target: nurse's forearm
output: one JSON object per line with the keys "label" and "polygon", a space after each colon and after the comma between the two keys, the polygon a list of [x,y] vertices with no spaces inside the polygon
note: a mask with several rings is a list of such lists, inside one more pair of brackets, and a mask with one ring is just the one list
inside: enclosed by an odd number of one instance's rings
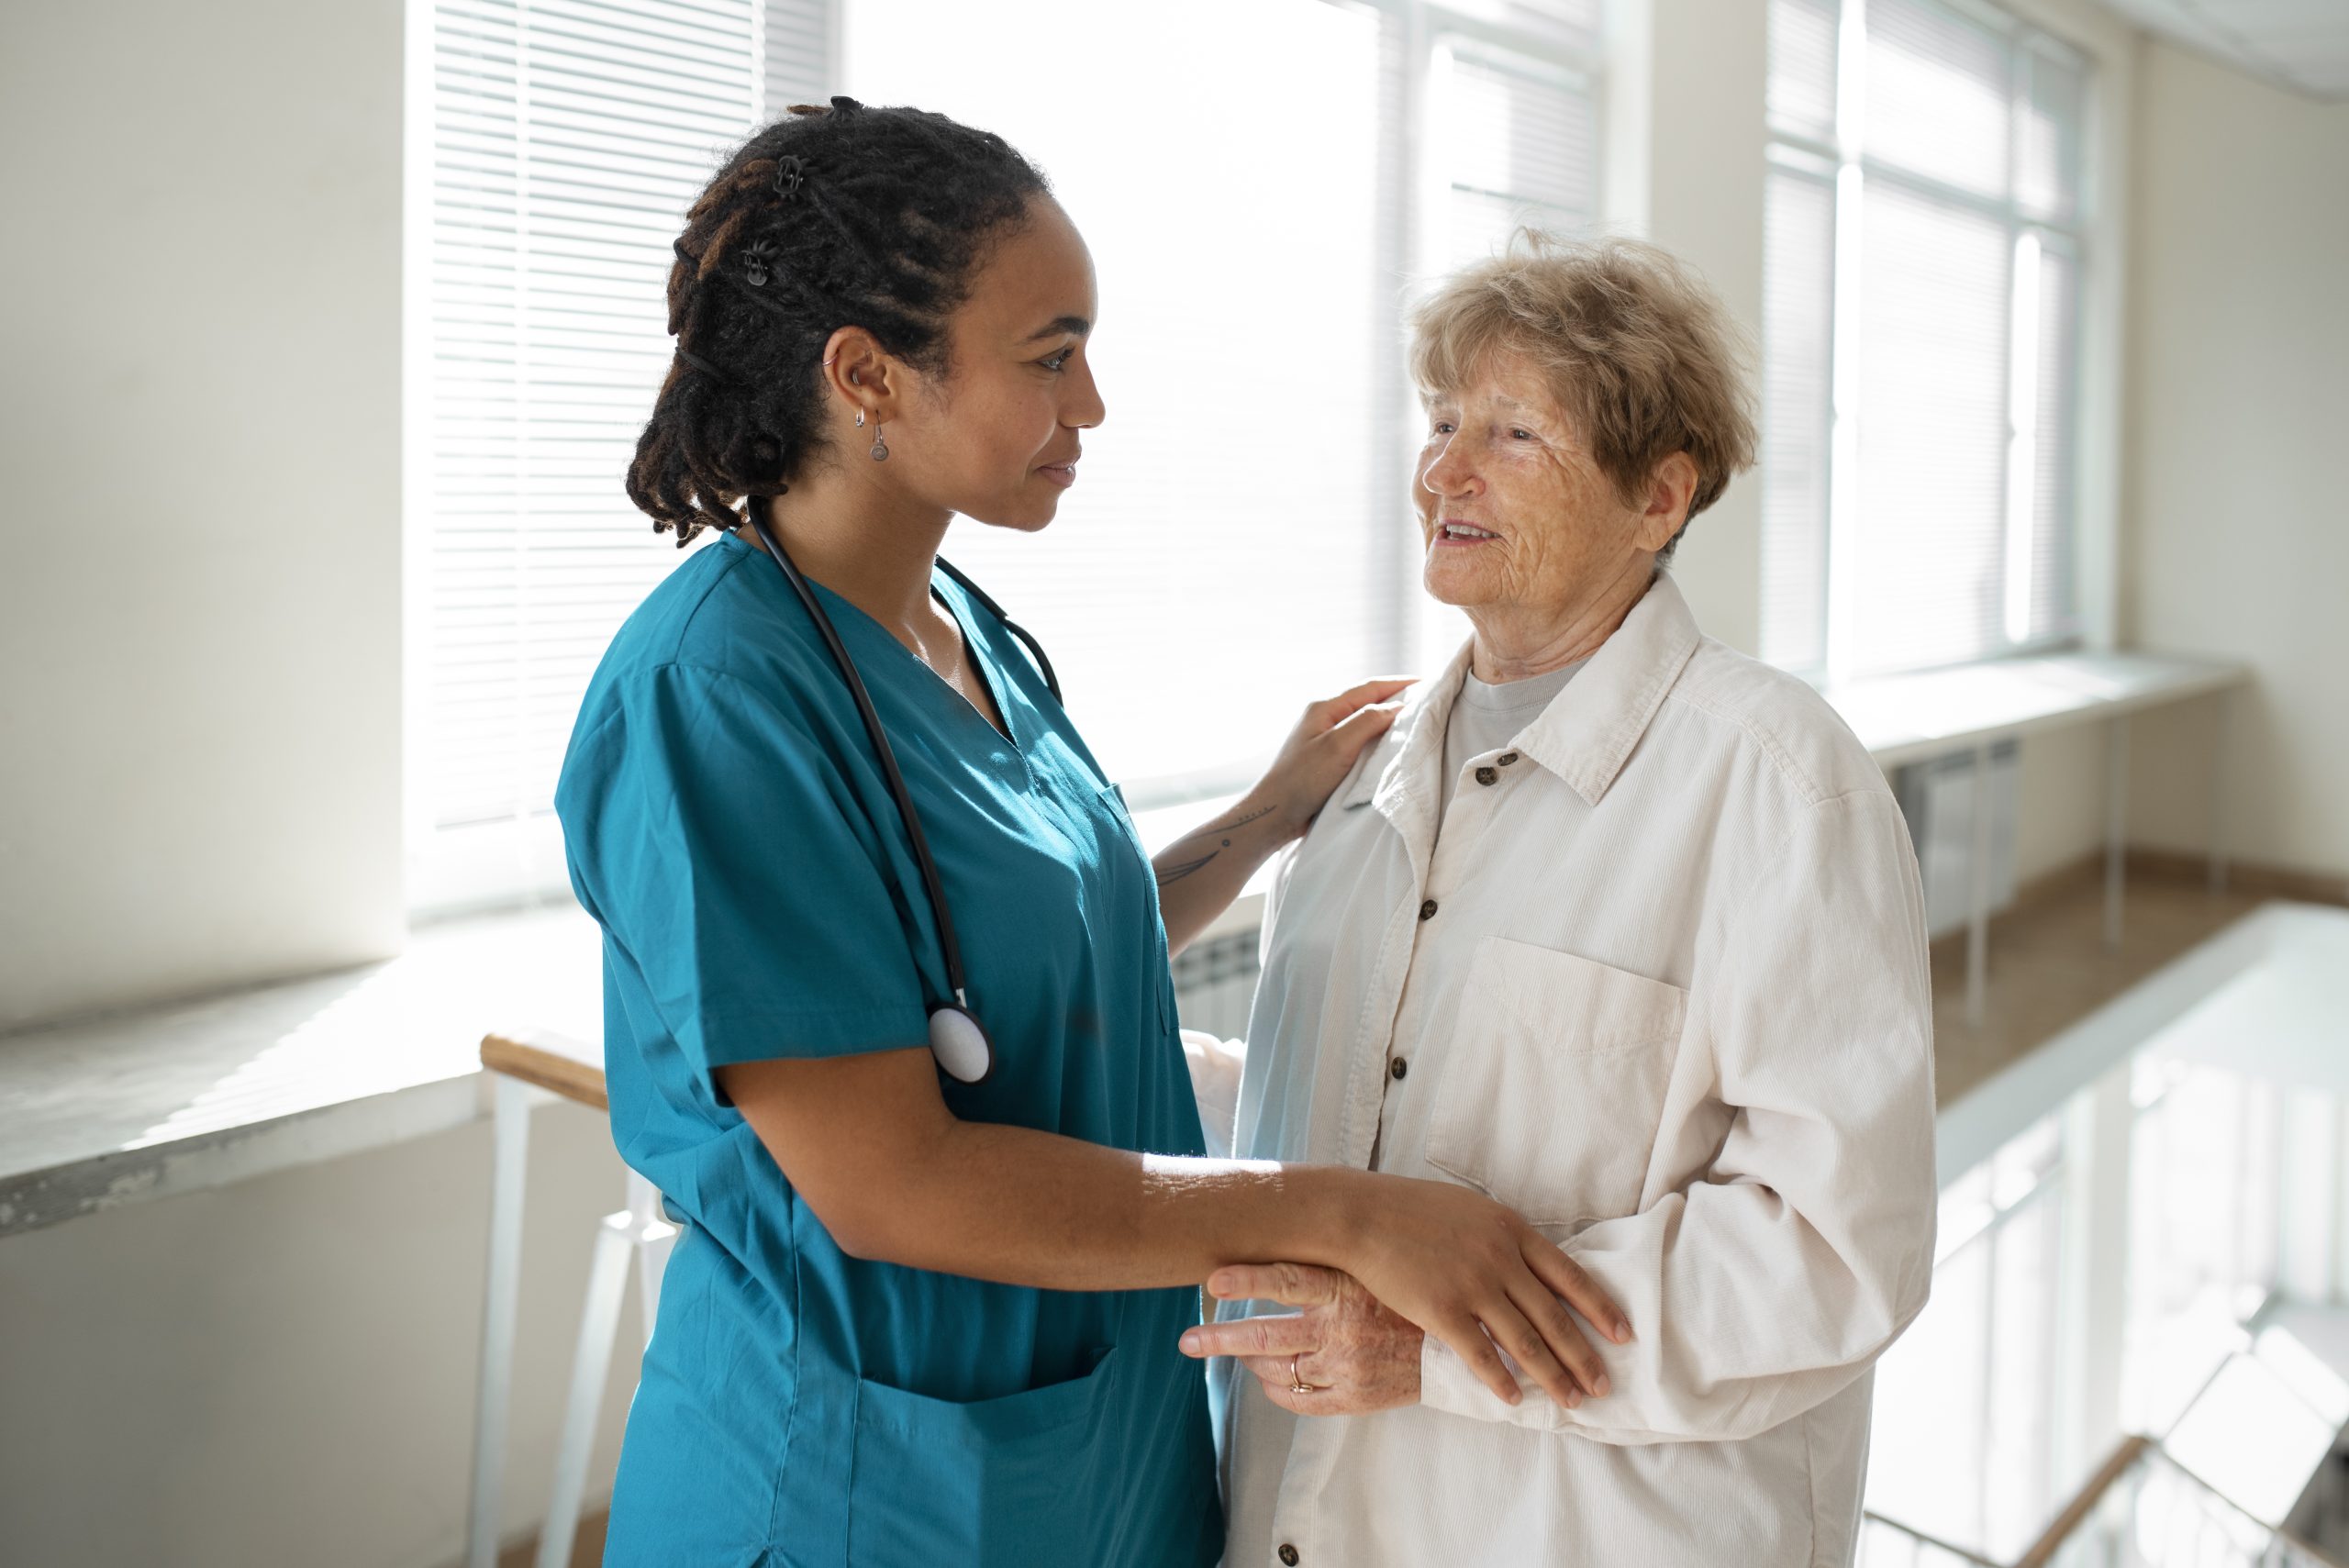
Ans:
{"label": "nurse's forearm", "polygon": [[1047,1289],[1119,1289],[1198,1283],[1225,1262],[1289,1260],[1350,1267],[1386,1179],[1347,1168],[1147,1156],[1034,1129],[958,1119],[943,1104],[930,1051],[912,1050],[828,1060],[756,1062],[720,1068],[718,1078],[810,1210],[842,1249],[854,1256]]}
{"label": "nurse's forearm", "polygon": [[1192,1285],[1229,1262],[1316,1262],[1349,1273],[1394,1310],[1451,1344],[1504,1399],[1518,1396],[1497,1346],[1563,1401],[1575,1386],[1565,1368],[1590,1352],[1564,1301],[1606,1323],[1616,1312],[1570,1259],[1508,1209],[1464,1186],[1351,1169],[1143,1155],[1029,1129],[961,1120],[945,1106],[931,1053],[919,1047],[839,1058],[765,1061],[719,1067],[717,1077],[809,1210],[843,1250],[858,1257],[1034,1287],[1085,1291]]}
{"label": "nurse's forearm", "polygon": [[1300,810],[1296,803],[1282,801],[1260,787],[1230,809],[1161,851],[1152,861],[1170,954],[1180,952],[1237,898],[1252,876],[1273,854],[1300,834],[1316,801]]}
{"label": "nurse's forearm", "polygon": [[1140,1155],[1030,1129],[960,1122],[940,1147],[932,1178],[907,1193],[902,1225],[888,1226],[891,1260],[912,1266],[1043,1288],[1104,1290],[1194,1284],[1235,1258],[1304,1258],[1342,1268],[1355,1254],[1370,1207],[1366,1173],[1343,1168]]}

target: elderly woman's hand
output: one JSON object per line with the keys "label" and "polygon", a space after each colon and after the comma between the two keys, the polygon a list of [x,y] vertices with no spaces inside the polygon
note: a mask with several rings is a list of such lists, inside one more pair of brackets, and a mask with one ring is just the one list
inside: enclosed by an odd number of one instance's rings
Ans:
{"label": "elderly woman's hand", "polygon": [[1204,1325],[1184,1334],[1185,1352],[1200,1358],[1230,1354],[1259,1380],[1268,1399],[1295,1413],[1317,1416],[1366,1414],[1419,1402],[1423,1331],[1380,1303],[1352,1276],[1333,1270],[1286,1262],[1263,1265],[1236,1265],[1220,1269],[1207,1282],[1209,1294],[1219,1299],[1264,1299],[1302,1308],[1300,1312]]}

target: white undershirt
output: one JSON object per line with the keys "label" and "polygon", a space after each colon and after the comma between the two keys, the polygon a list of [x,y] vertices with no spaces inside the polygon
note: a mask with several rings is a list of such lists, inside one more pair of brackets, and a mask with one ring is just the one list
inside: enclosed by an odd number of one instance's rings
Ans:
{"label": "white undershirt", "polygon": [[1553,671],[1503,684],[1486,684],[1469,672],[1464,674],[1463,687],[1449,716],[1444,748],[1439,821],[1453,801],[1467,759],[1505,746],[1561,693],[1587,660],[1579,660]]}

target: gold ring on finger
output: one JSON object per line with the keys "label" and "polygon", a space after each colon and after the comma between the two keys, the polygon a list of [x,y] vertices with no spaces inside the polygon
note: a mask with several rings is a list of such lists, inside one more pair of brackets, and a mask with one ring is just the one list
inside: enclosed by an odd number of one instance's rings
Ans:
{"label": "gold ring on finger", "polygon": [[1291,1356],[1291,1379],[1289,1390],[1292,1394],[1304,1395],[1322,1391],[1319,1387],[1308,1384],[1302,1379],[1299,1366],[1302,1351]]}

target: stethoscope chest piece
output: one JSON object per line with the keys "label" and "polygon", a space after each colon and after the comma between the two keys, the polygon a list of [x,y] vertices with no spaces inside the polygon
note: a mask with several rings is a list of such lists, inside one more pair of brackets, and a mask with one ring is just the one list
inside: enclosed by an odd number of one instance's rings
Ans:
{"label": "stethoscope chest piece", "polygon": [[971,1013],[954,1003],[941,1003],[932,1006],[928,1017],[929,1043],[940,1069],[958,1083],[974,1085],[985,1080],[992,1073],[995,1064],[992,1042],[984,1028]]}

